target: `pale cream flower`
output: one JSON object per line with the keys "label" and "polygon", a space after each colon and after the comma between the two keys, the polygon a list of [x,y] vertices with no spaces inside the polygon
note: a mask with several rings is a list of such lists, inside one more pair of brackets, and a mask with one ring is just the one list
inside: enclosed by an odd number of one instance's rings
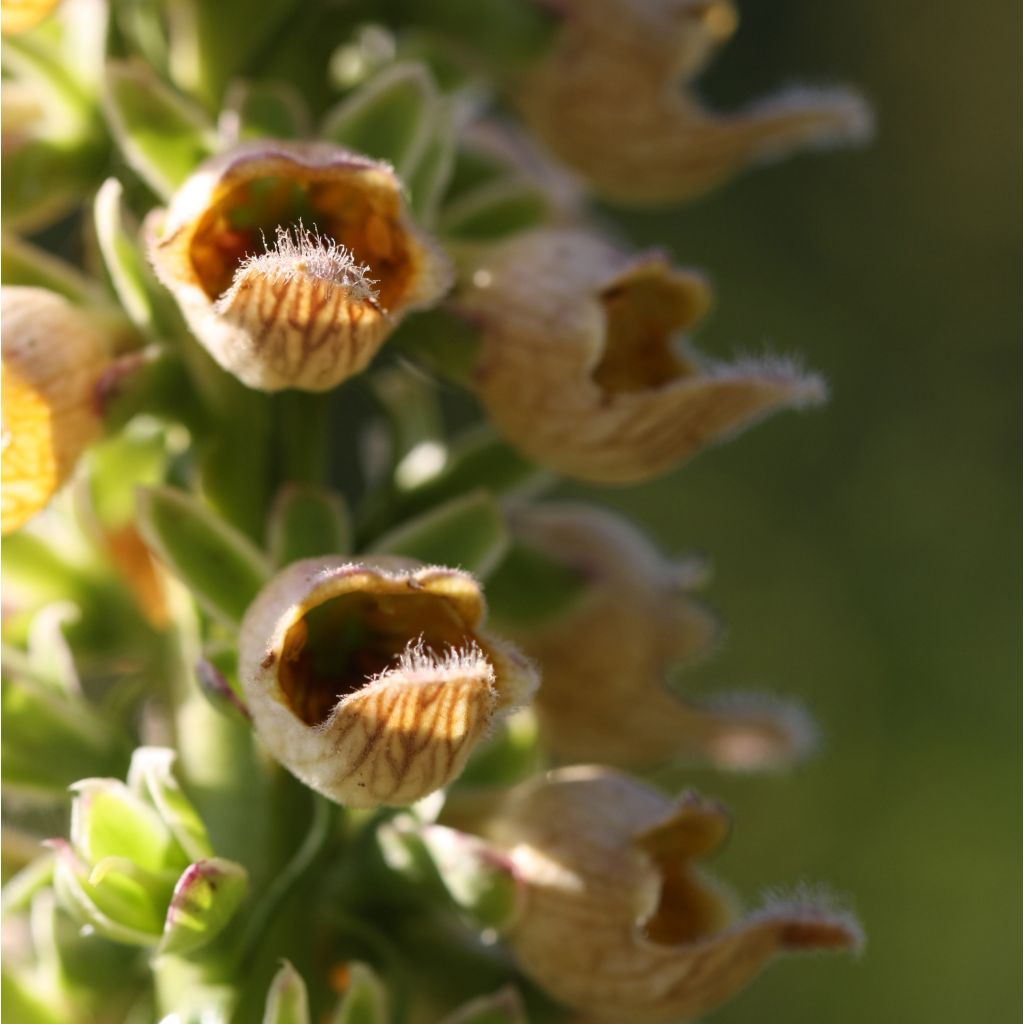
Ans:
{"label": "pale cream flower", "polygon": [[151,223],[149,254],[158,277],[174,295],[192,331],[218,362],[250,387],[266,391],[294,388],[310,391],[326,391],[364,368],[406,312],[434,303],[451,284],[448,259],[412,222],[403,200],[401,184],[389,166],[330,144],[258,141],[242,144],[203,163]]}
{"label": "pale cream flower", "polygon": [[862,99],[847,89],[791,89],[731,114],[712,113],[685,85],[696,77],[720,45],[734,32],[738,18],[730,0],[567,0],[559,5],[563,18],[554,43],[516,83],[511,95],[534,134],[578,173],[600,195],[625,204],[660,204],[685,199],[711,188],[751,163],[782,157],[797,149],[862,140],[871,132],[871,113]]}
{"label": "pale cream flower", "polygon": [[599,762],[630,768],[654,768],[673,761],[707,762],[724,769],[747,770],[781,767],[810,752],[816,733],[800,707],[755,696],[728,695],[696,702],[683,700],[666,689],[671,673],[707,655],[718,633],[716,620],[694,595],[700,572],[693,562],[667,560],[628,520],[593,506],[566,503],[524,506],[511,514],[511,527],[518,542],[574,572],[581,582],[581,596],[560,613],[527,626],[506,625],[502,630],[539,665],[544,681],[534,703],[545,747],[559,762]]}
{"label": "pale cream flower", "polygon": [[522,906],[505,937],[523,970],[551,995],[596,1023],[673,1024],[703,1015],[738,993],[775,957],[786,952],[857,949],[863,939],[856,920],[819,895],[771,900],[761,909],[741,916],[730,892],[693,865],[715,851],[728,836],[728,820],[722,807],[688,793],[675,802],[653,788],[603,767],[580,767],[553,772],[514,789],[484,830],[506,855],[523,888]]}
{"label": "pale cream flower", "polygon": [[471,751],[493,723],[527,702],[538,684],[534,669],[515,649],[481,629],[485,603],[477,581],[463,572],[383,556],[355,563],[339,558],[306,559],[291,565],[266,586],[245,615],[240,634],[240,677],[257,732],[274,755],[303,782],[334,800],[356,807],[409,804],[453,780],[462,770]]}
{"label": "pale cream flower", "polygon": [[2,320],[2,533],[12,532],[41,510],[69,477],[83,451],[100,434],[101,422],[97,384],[111,363],[102,323],[93,316],[47,289],[7,285],[0,290]]}
{"label": "pale cream flower", "polygon": [[667,472],[710,443],[731,435],[776,410],[822,401],[824,382],[783,360],[747,360],[729,365],[714,364],[678,346],[676,335],[696,325],[710,305],[710,289],[701,274],[672,268],[661,255],[627,255],[597,236],[577,230],[539,228],[491,248],[457,298],[457,306],[477,323],[482,333],[481,351],[472,384],[500,433],[540,464],[578,479],[609,483],[633,483]]}

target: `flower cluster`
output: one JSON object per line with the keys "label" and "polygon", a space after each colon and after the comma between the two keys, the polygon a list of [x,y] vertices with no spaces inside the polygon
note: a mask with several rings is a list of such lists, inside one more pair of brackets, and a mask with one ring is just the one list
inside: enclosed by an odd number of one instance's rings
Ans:
{"label": "flower cluster", "polygon": [[[304,52],[324,49],[315,32],[282,18],[279,39],[238,0],[159,11],[124,0],[5,3],[5,182],[12,195],[3,284],[3,445],[5,791],[16,873],[5,898],[11,997],[30,1020],[242,1020],[391,1020],[390,996],[414,1018],[458,1022],[549,1020],[674,1024],[714,1010],[781,953],[859,947],[858,922],[823,895],[774,899],[751,913],[698,866],[728,835],[725,809],[689,791],[673,800],[643,776],[692,764],[742,771],[788,768],[815,747],[815,728],[799,704],[750,695],[691,698],[672,692],[675,674],[714,650],[719,625],[696,594],[707,573],[696,558],[667,558],[627,519],[588,503],[538,500],[556,477],[617,486],[652,480],[772,413],[823,402],[825,383],[788,358],[718,361],[689,343],[713,301],[706,275],[611,237],[588,211],[586,197],[661,206],[702,193],[751,163],[811,145],[862,138],[870,118],[855,93],[799,90],[729,115],[712,114],[684,89],[738,24],[727,0],[569,0],[555,5],[488,0],[489,28],[434,4],[367,26],[350,10],[324,5],[333,45],[324,80],[312,85]],[[27,232],[87,222],[75,261],[38,246]],[[481,421],[463,429],[465,403],[447,401],[457,386],[480,404]],[[253,71],[276,44],[282,52],[271,77]],[[512,954],[497,970],[485,950],[498,941]],[[491,97],[522,115],[512,125]],[[72,963],[103,963],[86,977]]]}

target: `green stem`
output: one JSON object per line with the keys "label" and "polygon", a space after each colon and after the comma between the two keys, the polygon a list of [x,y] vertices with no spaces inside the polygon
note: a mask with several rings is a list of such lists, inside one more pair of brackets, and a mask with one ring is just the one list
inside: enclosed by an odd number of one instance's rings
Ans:
{"label": "green stem", "polygon": [[313,394],[296,391],[287,391],[273,398],[277,431],[278,459],[275,467],[278,486],[285,483],[303,483],[320,485],[327,481],[329,442],[330,394]]}

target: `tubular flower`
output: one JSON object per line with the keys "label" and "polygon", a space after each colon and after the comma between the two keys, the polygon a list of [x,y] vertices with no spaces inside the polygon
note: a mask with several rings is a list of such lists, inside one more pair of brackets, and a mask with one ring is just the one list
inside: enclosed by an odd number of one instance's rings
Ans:
{"label": "tubular flower", "polygon": [[341,558],[308,559],[292,564],[265,587],[245,615],[240,636],[240,675],[255,727],[273,754],[303,782],[337,802],[360,807],[413,803],[459,775],[472,748],[493,723],[528,700],[538,684],[533,669],[515,649],[480,629],[486,608],[478,583],[464,571],[423,566],[406,559],[381,557],[353,564]]}
{"label": "tubular flower", "polygon": [[676,759],[705,760],[720,768],[743,770],[779,767],[808,752],[814,741],[814,730],[799,706],[730,695],[698,704],[678,699],[664,688],[670,672],[708,653],[718,630],[713,616],[691,595],[698,578],[693,563],[668,561],[626,519],[587,505],[525,506],[512,514],[512,530],[520,542],[574,571],[584,581],[582,595],[556,618],[506,631],[538,664],[545,680],[534,703],[546,748],[564,763],[594,761],[635,769],[651,768]]}
{"label": "tubular flower", "polygon": [[775,902],[742,917],[726,888],[702,875],[692,864],[714,852],[728,836],[728,820],[722,808],[688,793],[675,803],[659,791],[600,766],[559,770],[515,788],[487,827],[488,837],[506,852],[524,889],[523,904],[506,937],[523,970],[556,998],[595,1021],[669,1024],[703,1015],[739,992],[777,955],[790,951],[856,949],[863,940],[855,918],[832,908],[819,897]]}
{"label": "tubular flower", "polygon": [[490,251],[457,301],[462,310],[480,325],[483,343],[473,383],[497,429],[538,463],[578,479],[608,483],[632,483],[667,472],[711,442],[734,433],[778,409],[822,401],[826,389],[819,377],[802,374],[785,361],[744,361],[730,365],[711,365],[692,353],[676,352],[673,335],[696,324],[709,306],[709,290],[703,276],[673,268],[659,255],[627,256],[596,236],[575,230],[543,229],[522,234]]}
{"label": "tubular flower", "polygon": [[450,266],[441,252],[412,224],[401,194],[401,184],[389,166],[329,144],[266,141],[243,144],[204,163],[179,189],[150,239],[149,254],[159,279],[172,291],[194,333],[217,361],[249,386],[266,392],[294,388],[310,391],[326,391],[364,368],[407,311],[434,303],[450,285]]}
{"label": "tubular flower", "polygon": [[40,511],[68,478],[83,451],[100,433],[101,421],[95,386],[111,361],[99,322],[55,293],[36,287],[4,286],[0,292],[2,307],[2,532],[7,535]]}
{"label": "tubular flower", "polygon": [[870,111],[858,96],[846,90],[794,89],[755,103],[734,114],[713,114],[685,86],[701,72],[715,51],[733,32],[739,19],[730,0],[569,0],[560,5],[565,14],[553,47],[518,83],[513,97],[532,131],[559,157],[585,177],[592,189],[612,201],[640,205],[658,205],[684,199],[708,190],[751,163],[782,156],[801,148],[861,140],[871,132]]}

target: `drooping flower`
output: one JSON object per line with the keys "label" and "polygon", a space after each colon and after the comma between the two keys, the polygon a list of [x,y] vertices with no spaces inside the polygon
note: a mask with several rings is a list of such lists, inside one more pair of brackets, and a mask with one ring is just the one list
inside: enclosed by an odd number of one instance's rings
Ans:
{"label": "drooping flower", "polygon": [[412,222],[402,197],[401,184],[387,165],[330,144],[259,141],[240,145],[201,164],[174,196],[166,212],[154,219],[148,253],[159,278],[173,292],[192,331],[218,362],[250,387],[266,391],[294,388],[310,391],[326,391],[364,368],[406,312],[434,303],[451,283],[448,259]]}
{"label": "drooping flower", "polygon": [[511,513],[511,526],[518,542],[569,569],[582,581],[582,594],[559,615],[519,627],[510,624],[502,630],[539,664],[544,681],[534,703],[546,748],[561,762],[599,762],[629,768],[653,768],[676,760],[707,762],[724,769],[745,770],[781,767],[806,754],[814,746],[815,730],[799,706],[756,696],[725,695],[696,702],[681,699],[666,688],[671,673],[707,655],[717,636],[717,621],[693,595],[700,576],[694,562],[667,560],[628,520],[593,506],[566,503],[524,506]]}
{"label": "drooping flower", "polygon": [[524,971],[551,995],[598,1023],[671,1024],[701,1016],[736,995],[774,958],[787,952],[858,949],[863,937],[855,919],[818,895],[773,900],[754,912],[742,915],[728,890],[694,866],[724,843],[729,823],[723,808],[689,793],[674,801],[651,787],[602,767],[579,767],[550,773],[513,789],[485,830],[507,856],[523,890],[522,907],[504,936]]}
{"label": "drooping flower", "polygon": [[480,325],[483,345],[472,381],[498,431],[537,462],[574,478],[605,483],[631,483],[666,473],[710,443],[725,438],[777,410],[822,401],[825,391],[821,378],[804,374],[786,360],[745,360],[732,364],[714,364],[676,345],[676,334],[695,326],[707,309],[711,298],[706,280],[698,273],[672,268],[661,255],[627,255],[597,236],[577,230],[541,229],[522,234],[489,250],[457,299],[457,305]]}
{"label": "drooping flower", "polygon": [[554,153],[584,177],[593,190],[612,201],[640,205],[658,205],[685,199],[710,189],[752,163],[781,157],[801,148],[858,141],[871,132],[870,112],[862,99],[846,89],[790,89],[731,114],[712,113],[686,86],[701,72],[717,48],[734,32],[738,19],[731,0],[569,0],[558,5],[564,17],[553,46],[516,83],[512,95],[530,128]]}
{"label": "drooping flower", "polygon": [[41,510],[69,477],[83,451],[101,432],[101,415],[96,393],[97,384],[111,360],[101,323],[89,313],[46,289],[20,286],[5,286],[0,292],[2,311],[2,533],[12,532]]}
{"label": "drooping flower", "polygon": [[272,753],[303,782],[334,800],[352,806],[409,804],[446,784],[460,773],[472,749],[494,722],[527,702],[538,683],[532,667],[515,649],[480,628],[486,610],[479,584],[465,573],[384,556],[355,563],[338,557],[302,560],[290,566],[267,585],[245,615],[240,634],[240,676],[255,727]]}

